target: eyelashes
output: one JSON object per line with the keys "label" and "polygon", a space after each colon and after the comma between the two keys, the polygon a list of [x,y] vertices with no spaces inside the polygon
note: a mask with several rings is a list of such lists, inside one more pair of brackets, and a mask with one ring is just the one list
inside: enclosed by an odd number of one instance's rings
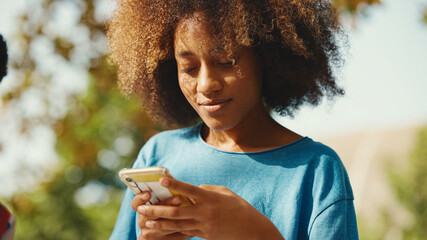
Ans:
{"label": "eyelashes", "polygon": [[[227,62],[218,62],[217,65],[223,67],[231,67],[236,65],[237,59],[234,59],[236,60],[232,60]],[[198,68],[199,67],[189,67],[191,68],[186,68],[181,70],[181,72],[186,73],[190,73],[194,70]]]}
{"label": "eyelashes", "polygon": [[181,72],[185,73],[189,73],[197,68],[194,68],[196,67],[192,68],[182,69]]}
{"label": "eyelashes", "polygon": [[232,66],[235,62],[235,60],[231,61],[223,63],[222,62],[218,63],[218,65],[225,66]]}

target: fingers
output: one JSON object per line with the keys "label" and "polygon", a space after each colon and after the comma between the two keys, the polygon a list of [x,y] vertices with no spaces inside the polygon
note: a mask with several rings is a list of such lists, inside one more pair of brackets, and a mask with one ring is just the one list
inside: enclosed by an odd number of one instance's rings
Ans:
{"label": "fingers", "polygon": [[182,195],[198,200],[196,199],[202,198],[207,194],[206,190],[200,188],[191,184],[174,179],[165,177],[164,177],[160,179],[160,184],[165,187],[169,189],[177,192],[182,194]]}
{"label": "fingers", "polygon": [[[158,219],[156,218],[150,218],[143,216],[145,215],[139,214],[138,215],[138,225],[142,232],[143,231],[150,228],[147,228],[147,221],[156,220]],[[164,230],[166,231],[162,231],[163,235],[174,233],[177,231],[168,230]]]}
{"label": "fingers", "polygon": [[[145,205],[151,198],[150,192],[143,192],[135,196],[131,203],[131,206],[134,211],[137,211],[138,206],[143,205]],[[183,200],[182,200],[180,196],[176,196],[169,198],[157,204],[160,205],[164,205],[179,206],[181,205]]]}
{"label": "fingers", "polygon": [[156,205],[165,205],[176,206],[180,206],[182,204],[182,200],[180,196],[174,196],[172,197],[167,199],[163,201],[162,201]]}
{"label": "fingers", "polygon": [[[191,238],[192,236],[180,233],[174,230],[162,229],[153,229],[147,228],[147,222],[159,219],[155,214],[157,212],[161,213],[166,216],[172,215],[179,214],[179,212],[164,212],[165,209],[160,209],[160,211],[151,212],[151,214],[141,214],[145,211],[138,211],[142,208],[140,207],[151,206],[155,207],[152,205],[145,205],[151,198],[150,192],[142,192],[144,193],[137,194],[132,201],[131,204],[132,209],[138,212],[138,224],[141,230],[141,235],[137,238],[147,240],[151,239],[174,240],[182,240]],[[170,198],[159,203],[155,206],[159,208],[159,205],[168,205],[172,207],[178,208],[183,202],[180,196],[175,196]]]}
{"label": "fingers", "polygon": [[144,205],[150,200],[151,196],[149,192],[142,192],[144,193],[136,194],[131,203],[131,206],[134,211],[137,211],[138,206],[143,205]]}
{"label": "fingers", "polygon": [[138,240],[153,240],[157,239],[168,240],[183,240],[191,238],[192,236],[187,235],[177,232],[167,233],[163,231],[151,229],[147,229],[143,231],[142,231],[139,237],[138,236]]}
{"label": "fingers", "polygon": [[178,232],[184,231],[188,231],[190,232],[197,229],[195,220],[190,219],[182,220],[159,219],[157,220],[148,220],[146,223],[146,227],[150,229],[160,229],[163,231],[180,231]]}
{"label": "fingers", "polygon": [[178,206],[150,205],[145,205],[137,207],[137,211],[138,213],[143,215],[148,218],[153,219],[159,218],[176,219],[190,219],[195,217],[194,215],[196,211],[194,211],[195,206],[184,206],[176,207]]}
{"label": "fingers", "polygon": [[176,232],[165,236],[164,240],[183,240],[188,239],[192,237],[194,236],[192,236],[186,235],[182,233],[178,232]]}

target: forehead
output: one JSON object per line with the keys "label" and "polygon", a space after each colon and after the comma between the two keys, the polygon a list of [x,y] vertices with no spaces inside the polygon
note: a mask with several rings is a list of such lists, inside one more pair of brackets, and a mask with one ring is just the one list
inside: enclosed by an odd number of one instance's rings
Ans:
{"label": "forehead", "polygon": [[218,37],[214,32],[213,28],[207,21],[205,16],[201,13],[194,13],[194,14],[179,21],[175,29],[174,34],[174,43],[175,51],[180,50],[189,50],[204,49],[208,49],[211,54],[221,51],[224,48],[219,44]]}

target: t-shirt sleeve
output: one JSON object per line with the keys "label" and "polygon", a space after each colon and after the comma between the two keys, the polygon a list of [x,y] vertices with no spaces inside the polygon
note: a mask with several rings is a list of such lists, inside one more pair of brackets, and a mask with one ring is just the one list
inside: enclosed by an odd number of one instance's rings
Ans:
{"label": "t-shirt sleeve", "polygon": [[354,198],[351,188],[349,178],[344,166],[338,156],[333,151],[325,154],[321,155],[317,163],[316,161],[313,185],[313,194],[314,206],[312,218],[308,231],[308,239],[349,240],[358,239],[358,235],[357,224],[353,200]]}
{"label": "t-shirt sleeve", "polygon": [[332,204],[319,214],[314,221],[311,228],[309,235],[309,239],[316,239],[341,240],[350,240],[359,239],[358,234],[356,217],[353,202],[353,200],[341,200]]}
{"label": "t-shirt sleeve", "polygon": [[120,209],[119,215],[116,222],[112,235],[110,236],[110,240],[119,240],[124,239],[131,240],[135,240],[137,239],[135,226],[136,228],[135,218],[136,220],[136,213],[131,207],[131,202],[134,197],[134,193],[127,189]]}

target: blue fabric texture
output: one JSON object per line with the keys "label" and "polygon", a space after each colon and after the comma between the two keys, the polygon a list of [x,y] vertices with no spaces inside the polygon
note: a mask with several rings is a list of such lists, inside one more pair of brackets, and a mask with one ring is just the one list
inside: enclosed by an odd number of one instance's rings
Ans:
{"label": "blue fabric texture", "polygon": [[[282,234],[286,240],[299,239],[358,239],[356,219],[353,202],[354,198],[348,176],[340,159],[334,151],[328,147],[307,137],[287,145],[266,151],[247,153],[226,152],[215,148],[207,144],[200,136],[200,125],[189,128],[167,131],[158,134],[151,138],[143,147],[133,167],[163,166],[167,168],[176,179],[196,185],[207,184],[225,186],[243,198],[271,220]],[[137,214],[130,208],[134,194],[127,189],[115,227],[110,239],[136,239],[140,232],[137,222]]]}

